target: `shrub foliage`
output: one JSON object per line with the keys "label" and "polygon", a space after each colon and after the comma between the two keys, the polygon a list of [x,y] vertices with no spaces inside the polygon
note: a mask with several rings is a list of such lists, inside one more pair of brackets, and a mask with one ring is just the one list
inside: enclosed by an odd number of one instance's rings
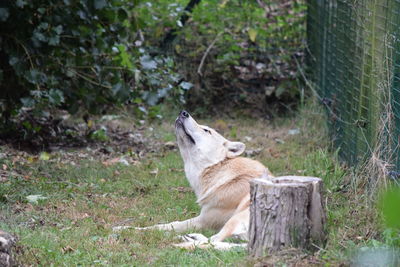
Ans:
{"label": "shrub foliage", "polygon": [[297,81],[299,77],[297,62],[301,64],[303,56],[305,29],[305,2],[300,0],[260,0],[256,1],[226,0],[216,0],[202,1],[193,9],[189,20],[183,25],[181,19],[189,0],[178,1],[150,1],[142,1],[136,9],[141,21],[146,22],[145,42],[147,46],[157,46],[165,35],[165,29],[173,29],[178,35],[174,42],[170,44],[170,51],[179,67],[179,73],[194,84],[194,88],[186,95],[191,107],[203,106],[205,112],[212,106],[240,106],[264,111],[269,108],[265,101],[282,102],[287,106],[298,101],[300,93]]}
{"label": "shrub foliage", "polygon": [[[60,107],[73,113],[80,109],[95,113],[103,111],[112,105],[130,102],[140,116],[144,114],[156,116],[158,112],[157,104],[168,96],[175,102],[184,103],[186,91],[194,86],[191,103],[204,106],[213,105],[223,99],[232,100],[251,105],[267,96],[292,99],[298,97],[298,92],[293,83],[297,78],[292,59],[302,50],[304,4],[300,1],[265,1],[249,2],[236,0],[226,1],[193,1],[87,0],[17,0],[0,2],[0,123],[7,121],[22,110],[44,117],[50,116],[52,107]],[[171,54],[159,47],[169,32],[176,33],[177,37],[169,46]],[[191,3],[195,3],[193,10],[185,8]],[[188,19],[186,24],[182,23],[182,17]],[[193,84],[184,81],[183,76]]]}
{"label": "shrub foliage", "polygon": [[20,105],[42,111],[41,106],[66,106],[70,112],[75,112],[80,107],[84,107],[93,112],[103,108],[106,103],[120,103],[128,99],[131,92],[129,82],[125,77],[136,70],[131,59],[137,52],[132,46],[126,45],[131,43],[132,35],[137,26],[134,19],[129,18],[129,9],[135,5],[135,1],[115,1],[97,0],[93,1],[81,0],[77,1],[73,0],[40,0],[36,1],[18,0],[16,1],[4,1],[0,9],[0,87],[1,107],[6,114],[17,109]]}

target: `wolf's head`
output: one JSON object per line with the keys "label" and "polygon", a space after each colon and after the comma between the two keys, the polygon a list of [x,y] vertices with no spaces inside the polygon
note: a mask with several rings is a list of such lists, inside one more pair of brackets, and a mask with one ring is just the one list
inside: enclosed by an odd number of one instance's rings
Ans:
{"label": "wolf's head", "polygon": [[175,122],[175,129],[179,148],[186,166],[187,163],[198,169],[203,169],[218,163],[227,158],[233,158],[238,156],[243,153],[245,149],[245,145],[240,142],[232,142],[226,139],[209,126],[200,125],[191,117],[189,113],[185,111],[181,111]]}

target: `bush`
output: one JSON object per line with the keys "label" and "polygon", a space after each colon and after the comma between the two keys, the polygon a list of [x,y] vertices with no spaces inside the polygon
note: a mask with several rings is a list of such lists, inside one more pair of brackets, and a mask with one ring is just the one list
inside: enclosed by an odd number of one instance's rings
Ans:
{"label": "bush", "polygon": [[134,75],[135,67],[131,56],[139,53],[130,44],[137,26],[129,16],[129,9],[133,8],[134,1],[110,1],[100,0],[90,1],[82,0],[78,1],[68,0],[61,1],[51,0],[42,0],[34,1],[19,0],[3,2],[0,11],[0,59],[0,79],[2,107],[3,111],[10,112],[22,105],[43,112],[43,107],[54,106],[64,106],[71,112],[77,111],[80,107],[84,107],[93,112],[104,109],[106,104],[113,102],[120,103],[128,99],[131,93],[129,82],[125,77]]}
{"label": "bush", "polygon": [[52,115],[54,109],[64,109],[71,113],[82,110],[86,113],[101,113],[112,106],[130,103],[137,117],[159,117],[160,110],[157,104],[168,96],[172,96],[173,101],[180,103],[184,101],[184,93],[191,88],[191,84],[186,82],[174,71],[175,65],[172,59],[164,56],[152,56],[144,49],[140,40],[140,28],[144,25],[136,15],[135,10],[139,1],[121,0],[108,1],[104,0],[39,0],[35,1],[17,0],[0,2],[0,136],[14,138],[18,136],[27,139],[35,137],[39,133],[46,136],[47,129],[58,123]]}
{"label": "bush", "polygon": [[[167,98],[180,104],[185,102],[186,92],[194,85],[184,81],[183,76],[195,85],[189,102],[196,104],[200,103],[206,108],[215,104],[242,103],[262,108],[266,106],[265,96],[289,101],[297,100],[299,91],[295,85],[297,74],[293,58],[301,54],[304,25],[304,3],[293,0],[281,5],[279,1],[265,1],[266,7],[261,7],[264,1],[250,2],[236,0],[228,1],[202,1],[197,5],[186,24],[182,25],[179,20],[188,1],[181,0],[173,3],[165,0],[154,2],[150,1],[128,0],[46,0],[17,0],[0,2],[0,124],[8,121],[22,110],[31,116],[51,117],[53,107],[65,109],[72,113],[82,109],[92,113],[102,112],[112,105],[131,103],[138,116],[159,116],[159,102]],[[179,36],[170,46],[173,52],[169,55],[159,47],[167,32],[174,28]],[[34,126],[27,128],[36,129],[41,128]]]}
{"label": "bush", "polygon": [[301,1],[278,1],[274,0],[260,1],[242,1],[238,0],[222,1],[218,0],[202,1],[195,8],[186,24],[182,25],[179,20],[188,1],[181,0],[173,3],[169,1],[158,1],[156,6],[152,1],[144,1],[139,4],[136,10],[140,21],[146,23],[145,41],[147,46],[158,46],[168,29],[177,29],[178,38],[169,47],[182,75],[196,86],[190,91],[188,100],[192,107],[197,104],[201,104],[206,109],[211,106],[217,105],[230,107],[234,104],[255,109],[265,110],[266,104],[266,98],[273,102],[284,102],[289,105],[298,101],[299,97],[297,65],[295,59],[301,62],[303,53],[305,32],[305,3]]}

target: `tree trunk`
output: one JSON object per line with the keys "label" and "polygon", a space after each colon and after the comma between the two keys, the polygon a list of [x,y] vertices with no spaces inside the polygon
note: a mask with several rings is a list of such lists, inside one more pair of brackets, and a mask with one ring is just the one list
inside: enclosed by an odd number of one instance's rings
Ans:
{"label": "tree trunk", "polygon": [[326,218],[321,196],[322,184],[322,180],[314,177],[285,176],[271,179],[273,180],[261,179],[255,179],[250,182],[251,186],[251,203],[250,212],[249,245],[248,243],[249,254],[255,257],[261,257],[266,253],[276,251],[286,247],[294,247],[306,249],[311,249],[313,244],[322,245],[325,241],[325,231],[324,226]]}
{"label": "tree trunk", "polygon": [[13,236],[1,230],[0,231],[0,266],[5,267],[15,266],[15,262],[13,261],[12,254],[12,249],[15,244],[16,240]]}

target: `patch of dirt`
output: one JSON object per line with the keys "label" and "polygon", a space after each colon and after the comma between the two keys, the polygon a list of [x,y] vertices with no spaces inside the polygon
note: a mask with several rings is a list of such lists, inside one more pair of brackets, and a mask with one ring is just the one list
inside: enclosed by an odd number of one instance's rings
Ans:
{"label": "patch of dirt", "polygon": [[35,117],[29,114],[30,110],[25,110],[11,123],[9,129],[0,129],[0,146],[6,146],[35,155],[43,151],[51,152],[68,151],[85,148],[88,151],[94,151],[93,155],[102,154],[125,153],[133,155],[139,158],[144,157],[147,153],[156,152],[163,148],[172,149],[171,144],[164,145],[163,143],[155,141],[151,134],[152,128],[147,125],[145,121],[136,122],[126,116],[118,115],[105,115],[101,117],[91,117],[83,116],[82,118],[72,117],[67,113],[59,110],[55,112],[55,116],[41,117]]}
{"label": "patch of dirt", "polygon": [[282,250],[260,259],[253,265],[256,267],[269,267],[280,266],[297,267],[320,266],[324,266],[325,262],[321,261],[317,256],[308,254],[298,249],[292,248]]}
{"label": "patch of dirt", "polygon": [[106,167],[114,164],[133,165],[140,164],[141,160],[154,153],[161,155],[165,152],[178,149],[175,142],[163,142],[158,133],[143,121],[138,123],[122,116],[109,115],[86,121],[65,115],[59,120],[46,121],[42,120],[36,121],[36,126],[41,125],[42,130],[35,135],[22,137],[20,132],[24,129],[15,129],[15,134],[0,136],[0,183],[7,181],[8,177],[20,177],[24,179],[31,179],[29,173],[19,173],[15,165],[27,166],[37,161],[45,161],[65,165],[79,165],[82,160],[99,161]]}

